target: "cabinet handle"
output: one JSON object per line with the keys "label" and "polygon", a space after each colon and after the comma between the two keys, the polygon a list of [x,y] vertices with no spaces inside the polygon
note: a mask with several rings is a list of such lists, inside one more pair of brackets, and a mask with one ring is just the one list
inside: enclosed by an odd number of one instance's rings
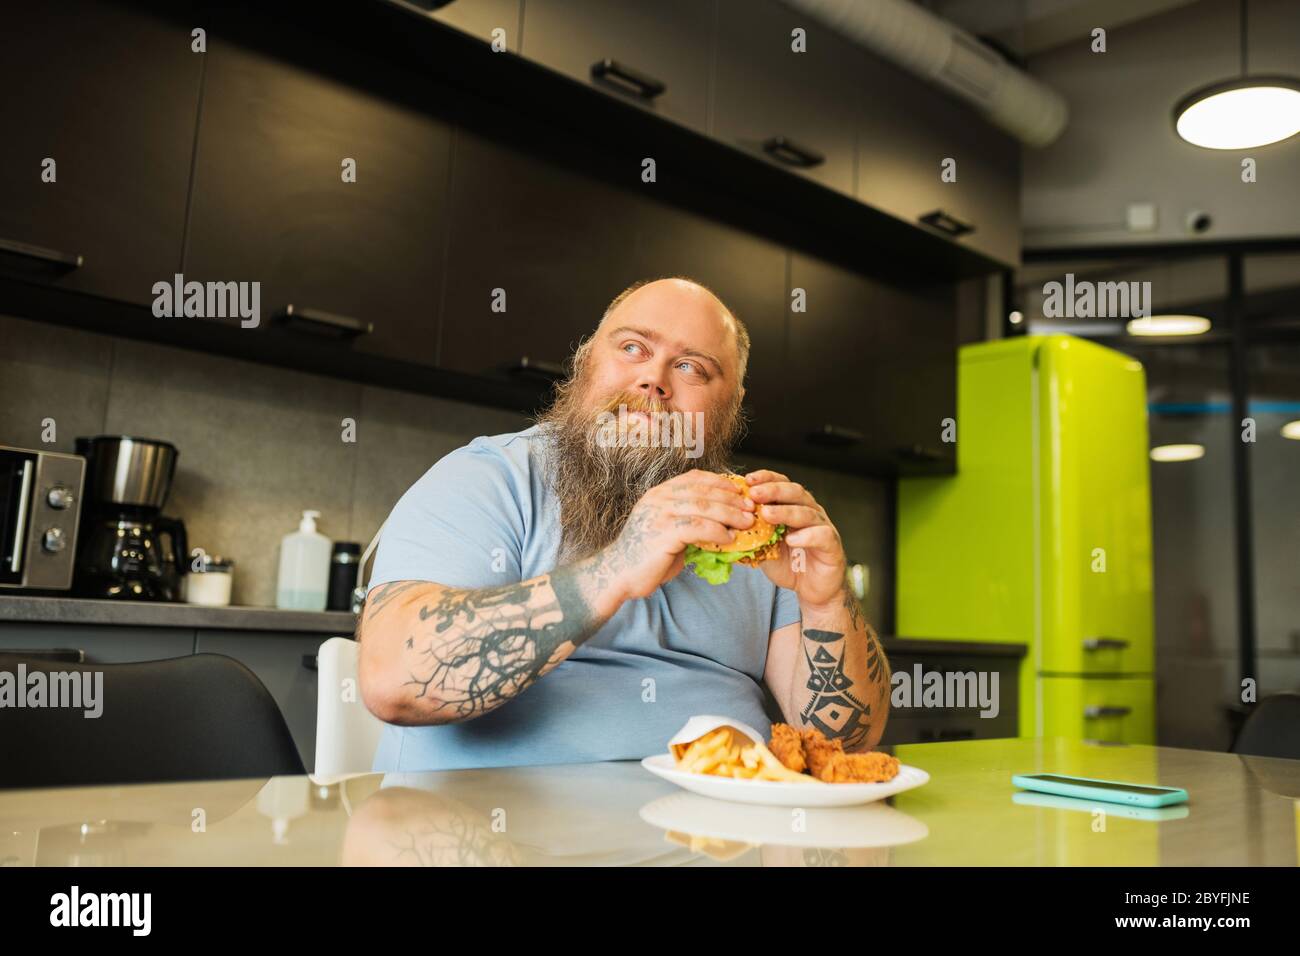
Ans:
{"label": "cabinet handle", "polygon": [[560,382],[566,377],[566,370],[562,364],[533,359],[524,355],[510,371],[516,375],[540,378],[550,382]]}
{"label": "cabinet handle", "polygon": [[832,424],[824,424],[806,436],[807,440],[811,443],[829,447],[848,447],[862,443],[865,437],[861,432],[845,427]]}
{"label": "cabinet handle", "polygon": [[1111,717],[1122,717],[1131,714],[1131,708],[1124,706],[1087,706],[1084,712],[1085,719],[1095,719]]}
{"label": "cabinet handle", "polygon": [[280,322],[288,326],[344,338],[349,338],[373,333],[373,323],[350,317],[308,308],[302,308],[289,304],[275,318]]}
{"label": "cabinet handle", "polygon": [[785,136],[775,136],[763,141],[762,147],[766,153],[779,161],[788,165],[804,168],[810,168],[820,165],[825,162],[825,156],[815,151],[797,144]]}
{"label": "cabinet handle", "polygon": [[644,100],[652,100],[666,92],[666,84],[661,81],[609,58],[605,58],[591,65],[591,75],[595,78],[633,93]]}
{"label": "cabinet handle", "polygon": [[74,648],[42,648],[32,649],[16,648],[0,650],[0,658],[18,658],[32,660],[67,663],[86,663],[86,653],[84,649]]}
{"label": "cabinet handle", "polygon": [[908,461],[923,462],[938,462],[944,459],[943,454],[936,449],[917,444],[909,446],[904,446],[897,449],[897,457]]}
{"label": "cabinet handle", "polygon": [[1097,637],[1083,640],[1083,646],[1086,651],[1109,650],[1121,650],[1129,647],[1129,640],[1110,637]]}
{"label": "cabinet handle", "polygon": [[66,270],[80,268],[84,262],[84,257],[78,254],[69,254],[39,246],[8,239],[0,239],[0,252],[38,261]]}
{"label": "cabinet handle", "polygon": [[939,728],[937,729],[924,729],[919,732],[920,742],[936,742],[975,739],[976,735],[974,730],[965,728]]}
{"label": "cabinet handle", "polygon": [[939,209],[918,217],[920,221],[953,237],[958,237],[975,231],[975,226],[948,213],[943,210]]}

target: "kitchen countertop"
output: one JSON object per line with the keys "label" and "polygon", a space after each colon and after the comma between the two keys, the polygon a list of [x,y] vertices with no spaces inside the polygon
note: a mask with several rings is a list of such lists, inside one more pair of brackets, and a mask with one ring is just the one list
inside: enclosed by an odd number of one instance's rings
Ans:
{"label": "kitchen countertop", "polygon": [[[335,611],[316,612],[245,606],[213,607],[181,603],[99,600],[82,598],[17,595],[0,597],[0,622],[54,623],[59,624],[139,626],[233,630],[282,631],[350,636],[354,633],[356,621],[352,613]],[[949,654],[1021,657],[1027,652],[1024,644],[996,643],[888,636],[881,636],[886,653]]]}
{"label": "kitchen countertop", "polygon": [[[886,749],[931,775],[929,784],[878,803],[852,808],[804,810],[802,830],[791,826],[791,808],[750,806],[717,801],[683,792],[632,762],[401,774],[361,774],[333,782],[302,777],[34,791],[0,791],[0,862],[10,865],[327,865],[373,863],[396,865],[1009,865],[1013,866],[1296,865],[1300,852],[1300,761],[1145,746],[1099,746],[1054,737],[910,744]],[[1009,778],[1016,772],[1053,772],[1185,787],[1191,803],[1162,813],[1163,819],[1133,819],[1129,807],[1058,798],[1055,806],[1022,804]],[[194,807],[206,811],[205,831],[192,829]]]}
{"label": "kitchen countertop", "polygon": [[212,607],[182,603],[103,600],[67,597],[21,596],[0,596],[0,622],[54,623],[63,624],[143,626],[234,630],[285,631],[351,636],[355,629],[355,617],[348,611],[328,611],[318,612],[242,606]]}

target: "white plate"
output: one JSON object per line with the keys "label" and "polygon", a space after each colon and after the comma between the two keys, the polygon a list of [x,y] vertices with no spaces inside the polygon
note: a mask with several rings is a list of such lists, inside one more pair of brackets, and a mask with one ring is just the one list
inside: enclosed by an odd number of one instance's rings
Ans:
{"label": "white plate", "polygon": [[782,807],[729,804],[690,793],[676,791],[650,802],[640,809],[639,815],[646,823],[666,831],[752,845],[774,845],[813,848],[869,848],[899,845],[923,840],[929,832],[925,824],[898,810],[880,803],[862,807],[816,808],[807,811],[797,828],[792,825],[792,810]]}
{"label": "white plate", "polygon": [[644,758],[640,763],[650,772],[689,791],[717,799],[742,803],[794,807],[835,807],[865,804],[921,786],[929,781],[929,776],[924,770],[900,764],[900,772],[893,780],[882,783],[827,783],[811,780],[807,783],[748,780],[679,771],[671,754],[663,753]]}

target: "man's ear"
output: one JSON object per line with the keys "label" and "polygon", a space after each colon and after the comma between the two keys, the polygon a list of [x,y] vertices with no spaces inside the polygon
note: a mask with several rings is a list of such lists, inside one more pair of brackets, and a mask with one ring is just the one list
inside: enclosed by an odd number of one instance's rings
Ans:
{"label": "man's ear", "polygon": [[740,399],[742,403],[746,393],[746,390],[742,384],[739,391],[740,395]]}

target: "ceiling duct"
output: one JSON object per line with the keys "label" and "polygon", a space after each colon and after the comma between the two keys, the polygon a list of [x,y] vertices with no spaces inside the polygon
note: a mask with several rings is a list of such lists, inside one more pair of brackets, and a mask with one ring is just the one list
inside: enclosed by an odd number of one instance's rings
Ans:
{"label": "ceiling duct", "polygon": [[1030,146],[1043,147],[1055,140],[1066,124],[1069,110],[1062,95],[1004,60],[999,54],[959,27],[906,0],[782,0],[788,6],[910,72],[975,105],[994,123]]}

